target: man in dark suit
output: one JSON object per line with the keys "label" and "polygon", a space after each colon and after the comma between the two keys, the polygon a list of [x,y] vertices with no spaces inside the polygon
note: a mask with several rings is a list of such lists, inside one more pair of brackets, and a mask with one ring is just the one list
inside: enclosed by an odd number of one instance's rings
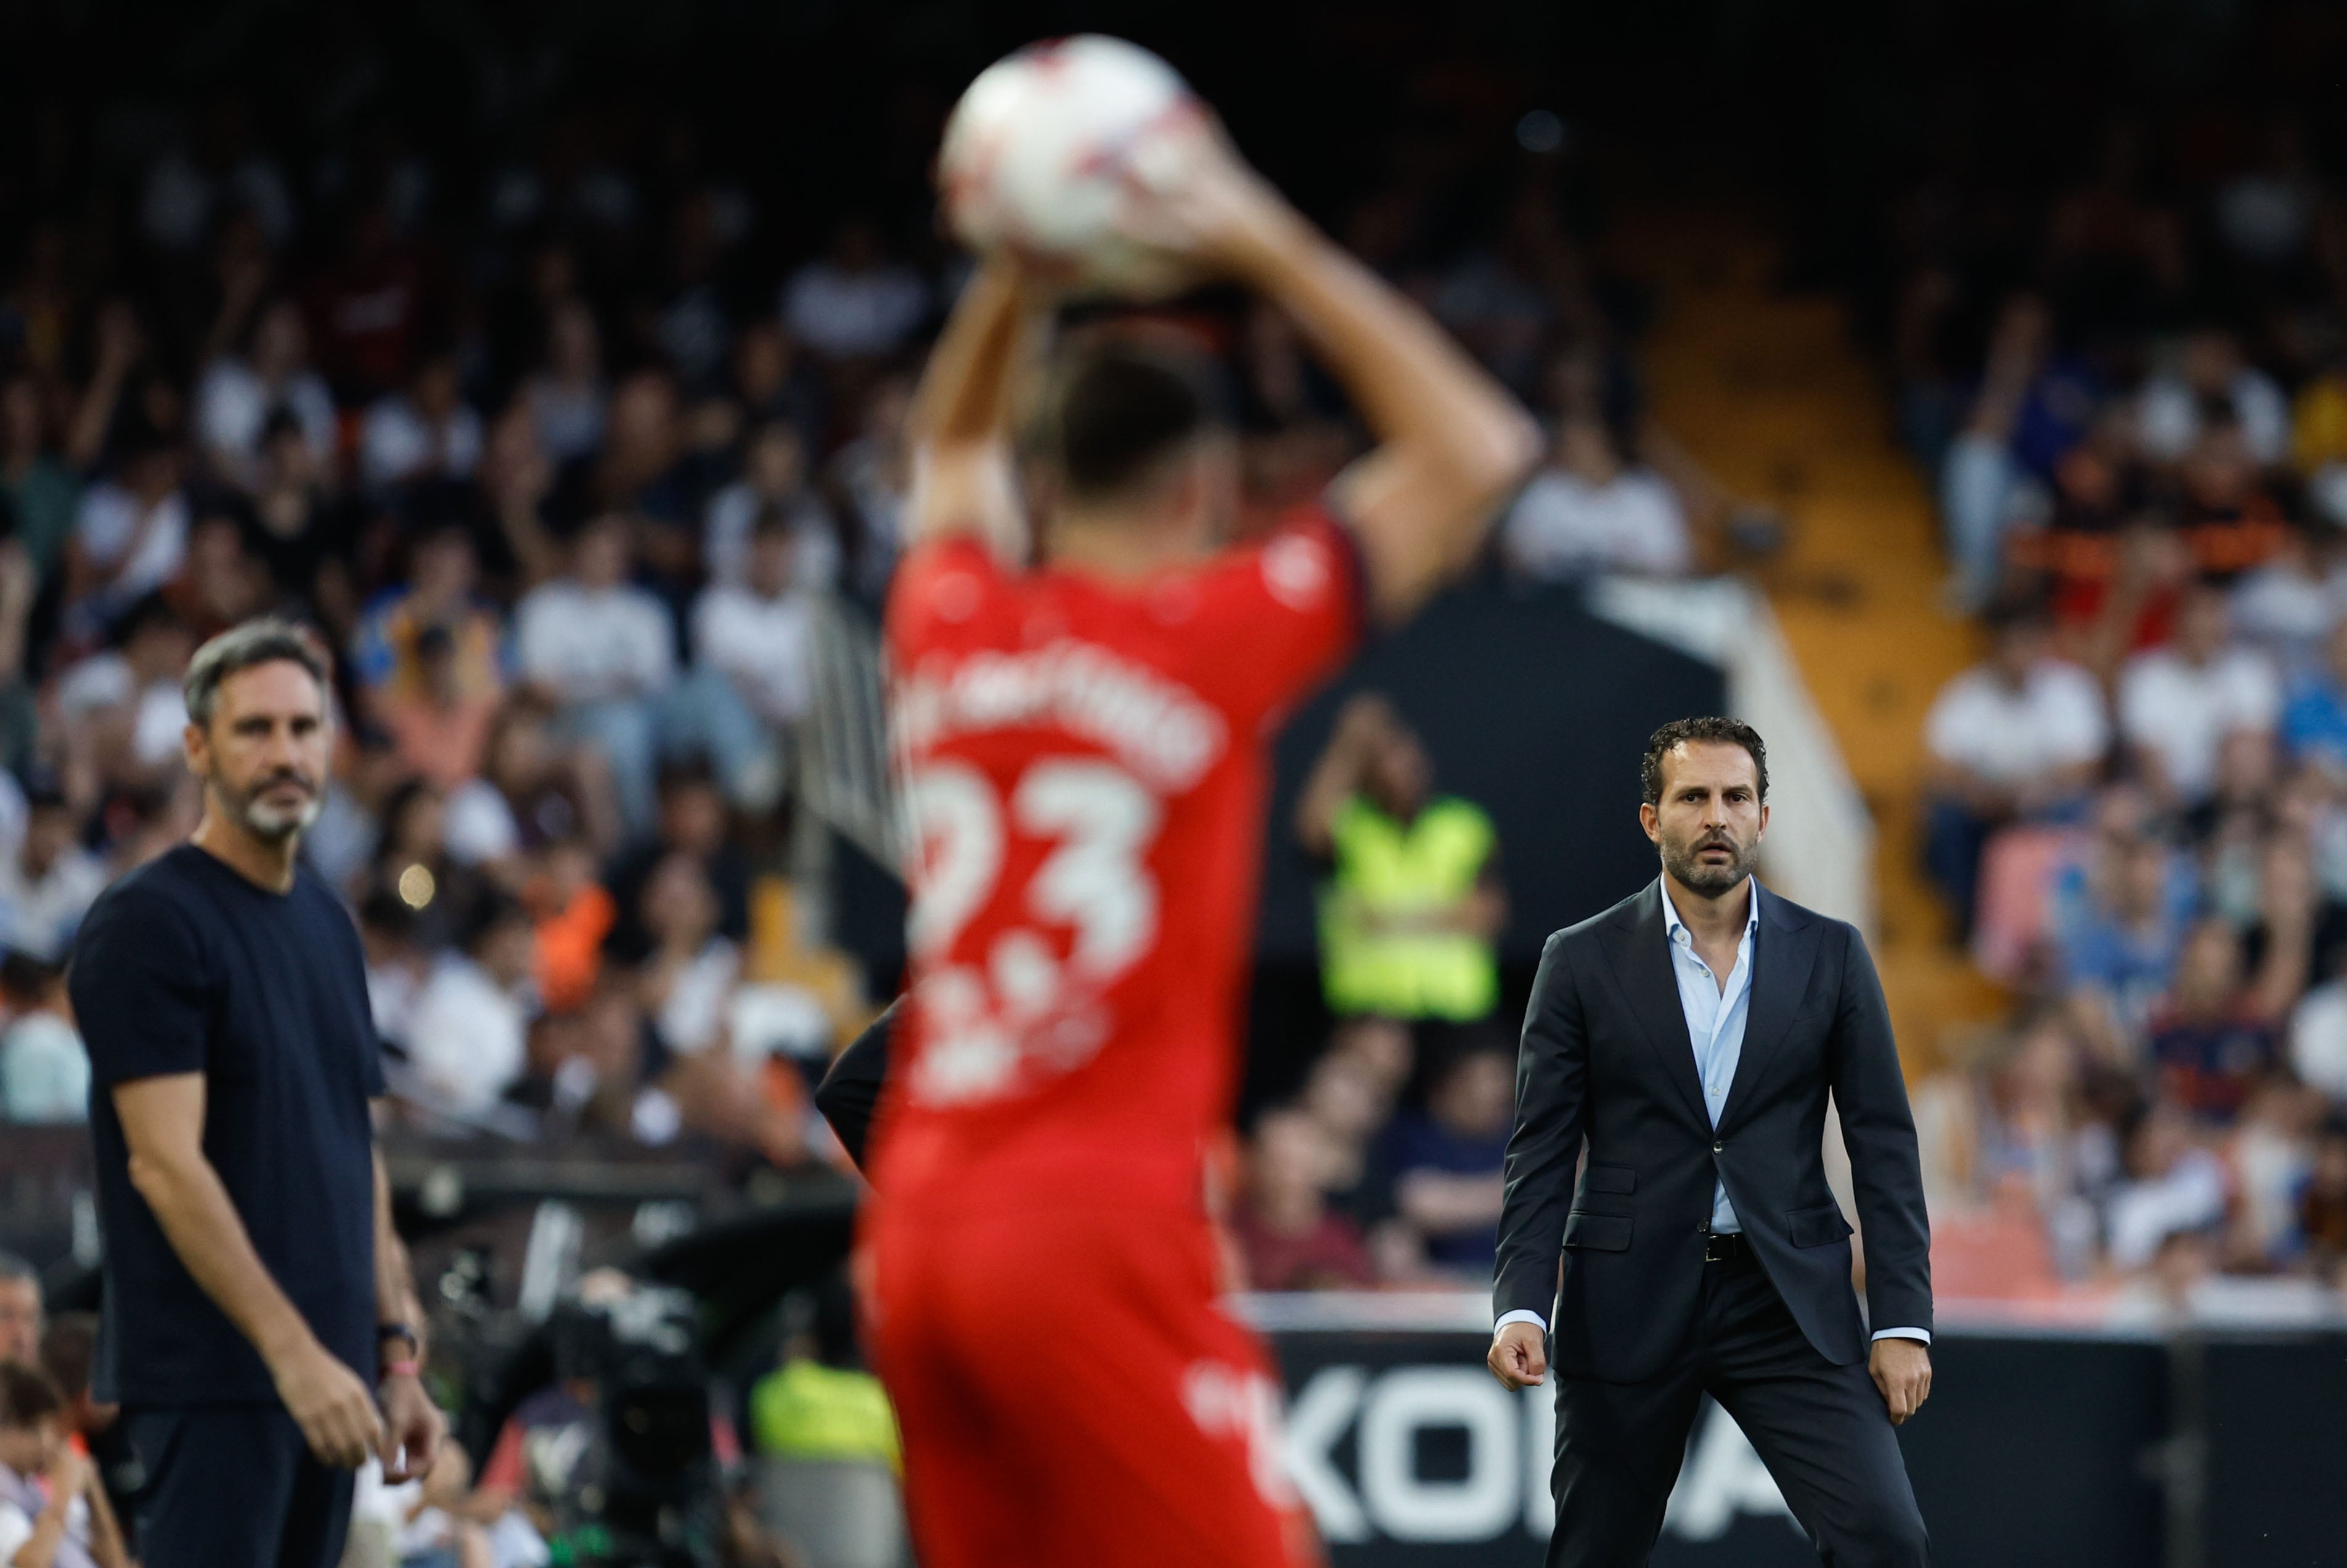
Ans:
{"label": "man in dark suit", "polygon": [[[1553,1568],[1646,1563],[1702,1394],[1707,1391],[1739,1422],[1825,1561],[1840,1568],[1909,1568],[1927,1562],[1926,1535],[1891,1429],[1919,1409],[1931,1386],[1928,1231],[1915,1135],[1883,997],[1858,932],[1769,893],[1750,874],[1768,819],[1766,752],[1758,733],[1733,720],[1682,719],[1656,732],[1645,752],[1641,823],[1663,861],[1659,883],[1547,941],[1523,1030],[1498,1252],[1491,1370],[1511,1389],[1544,1381],[1551,1324],[1558,1378]],[[1870,1334],[1850,1286],[1850,1229],[1828,1186],[1820,1144],[1829,1093],[1841,1122],[1864,1238]]]}

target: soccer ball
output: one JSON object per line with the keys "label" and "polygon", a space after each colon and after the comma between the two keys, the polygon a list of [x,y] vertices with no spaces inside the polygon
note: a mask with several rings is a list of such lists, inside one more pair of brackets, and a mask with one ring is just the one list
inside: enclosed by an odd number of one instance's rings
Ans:
{"label": "soccer ball", "polygon": [[1176,71],[1156,55],[1119,38],[1085,35],[1033,44],[990,66],[966,90],[948,122],[939,156],[938,178],[947,220],[963,242],[982,252],[1010,245],[1059,280],[1078,289],[1135,297],[1163,297],[1185,286],[1191,275],[1183,259],[1118,232],[1117,220],[1134,186],[1162,189],[1183,174],[1196,152],[1205,110]]}

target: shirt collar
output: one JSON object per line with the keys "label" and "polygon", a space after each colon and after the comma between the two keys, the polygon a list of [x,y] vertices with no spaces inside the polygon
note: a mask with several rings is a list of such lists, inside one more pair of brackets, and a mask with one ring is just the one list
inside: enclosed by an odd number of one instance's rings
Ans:
{"label": "shirt collar", "polygon": [[[1668,938],[1674,945],[1691,947],[1692,937],[1680,917],[1665,882],[1658,877],[1657,889],[1665,913]],[[1745,936],[1748,938],[1758,930],[1759,903],[1758,880],[1754,876],[1747,908],[1747,918]]]}

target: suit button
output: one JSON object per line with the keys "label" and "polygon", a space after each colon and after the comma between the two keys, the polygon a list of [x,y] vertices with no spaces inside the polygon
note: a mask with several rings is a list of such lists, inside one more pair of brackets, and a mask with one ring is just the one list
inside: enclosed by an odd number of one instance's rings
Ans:
{"label": "suit button", "polygon": [[1712,1146],[1712,1150],[1715,1153],[1724,1152],[1724,1141],[1715,1141]]}

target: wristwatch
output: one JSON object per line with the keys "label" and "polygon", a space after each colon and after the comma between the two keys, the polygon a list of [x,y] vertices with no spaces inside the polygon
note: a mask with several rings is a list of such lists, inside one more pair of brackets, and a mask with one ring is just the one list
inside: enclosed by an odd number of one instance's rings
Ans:
{"label": "wristwatch", "polygon": [[378,1324],[374,1334],[380,1357],[384,1342],[394,1339],[405,1339],[408,1348],[407,1359],[412,1359],[421,1354],[421,1340],[418,1332],[407,1323],[397,1321],[386,1321]]}

